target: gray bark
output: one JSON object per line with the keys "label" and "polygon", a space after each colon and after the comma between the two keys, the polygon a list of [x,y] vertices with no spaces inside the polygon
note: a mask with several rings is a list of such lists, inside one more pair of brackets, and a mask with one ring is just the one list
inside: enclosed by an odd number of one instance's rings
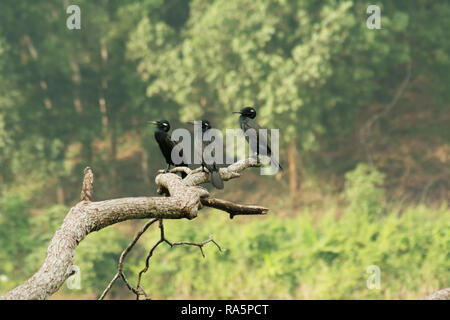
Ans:
{"label": "gray bark", "polygon": [[[0,297],[0,299],[47,299],[61,287],[68,277],[74,273],[73,264],[76,247],[89,233],[100,230],[113,224],[132,219],[139,219],[160,218],[167,219],[196,218],[199,209],[205,206],[215,207],[229,213],[231,217],[238,214],[266,214],[268,209],[261,207],[240,205],[211,197],[206,189],[198,185],[209,181],[209,174],[202,172],[192,171],[187,168],[177,168],[173,171],[188,171],[189,175],[184,179],[173,173],[158,174],[155,180],[159,193],[167,195],[167,197],[135,197],[93,202],[86,200],[80,202],[70,209],[61,226],[54,235],[49,245],[43,265],[34,275],[22,284]],[[239,172],[249,167],[259,166],[254,159],[246,159],[237,162],[226,168],[220,168],[220,174],[224,181],[239,177]]]}

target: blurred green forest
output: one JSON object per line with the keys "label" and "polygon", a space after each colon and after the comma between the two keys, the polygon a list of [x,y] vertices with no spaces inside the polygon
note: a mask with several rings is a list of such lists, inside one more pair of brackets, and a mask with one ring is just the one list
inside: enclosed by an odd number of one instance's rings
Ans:
{"label": "blurred green forest", "polygon": [[[274,176],[259,176],[259,170],[247,170],[241,178],[226,183],[225,189],[214,193],[232,201],[270,207],[268,217],[237,217],[233,220],[214,210],[202,210],[197,220],[166,221],[168,240],[203,241],[211,234],[226,250],[220,253],[212,244],[205,247],[206,259],[194,247],[158,248],[143,282],[153,298],[318,299],[414,299],[450,285],[450,208],[450,89],[450,3],[446,1],[405,0],[376,2],[381,8],[381,29],[369,30],[366,25],[368,1],[251,0],[79,0],[1,0],[0,17],[0,294],[21,283],[40,268],[48,243],[71,206],[79,199],[84,167],[91,166],[96,176],[94,200],[131,196],[156,195],[154,180],[157,170],[166,167],[147,121],[168,118],[173,128],[185,127],[184,121],[207,118],[219,129],[238,128],[237,116],[230,113],[248,104],[256,107],[260,124],[270,128],[280,128],[280,159],[286,170]],[[75,262],[81,269],[81,290],[60,289],[55,298],[96,298],[114,275],[120,254],[144,221],[128,221],[88,236],[78,247]],[[143,265],[146,252],[156,240],[159,231],[152,227],[132,252],[124,268],[131,282]],[[81,30],[68,30],[66,9],[71,3],[81,7]],[[381,289],[368,290],[366,267],[377,264],[381,269]],[[110,298],[134,298],[121,283],[114,286]]]}

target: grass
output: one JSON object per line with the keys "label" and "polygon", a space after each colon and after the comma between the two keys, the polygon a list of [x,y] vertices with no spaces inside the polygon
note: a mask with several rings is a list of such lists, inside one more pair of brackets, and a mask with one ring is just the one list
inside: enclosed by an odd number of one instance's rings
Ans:
{"label": "grass", "polygon": [[[394,212],[376,217],[366,214],[347,212],[338,219],[332,210],[316,220],[309,212],[300,212],[297,216],[289,218],[278,218],[274,212],[266,218],[258,217],[246,222],[240,222],[238,217],[231,221],[222,213],[212,212],[192,221],[165,221],[166,235],[170,241],[204,241],[211,233],[226,251],[220,253],[212,243],[204,247],[206,258],[202,257],[197,247],[179,247],[173,248],[163,245],[158,248],[151,260],[149,271],[144,276],[143,285],[153,298],[164,299],[174,298],[213,299],[410,299],[421,298],[435,290],[448,286],[450,282],[450,262],[448,250],[450,242],[450,211],[444,204],[440,209],[432,210],[423,206],[408,209],[400,215]],[[135,282],[135,276],[143,266],[145,252],[141,246],[127,263],[126,272],[131,280]],[[367,280],[370,275],[367,270],[372,264],[381,268],[380,289],[367,289]],[[150,248],[157,239],[158,231],[153,228],[143,241],[143,247]],[[115,289],[120,295],[129,296],[118,285]],[[96,234],[85,242],[96,241]],[[85,247],[93,246],[86,242]]]}

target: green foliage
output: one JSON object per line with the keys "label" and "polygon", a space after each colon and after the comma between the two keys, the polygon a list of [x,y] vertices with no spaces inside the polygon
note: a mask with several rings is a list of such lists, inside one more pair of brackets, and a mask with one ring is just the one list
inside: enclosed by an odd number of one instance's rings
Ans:
{"label": "green foliage", "polygon": [[[330,169],[341,175],[366,155],[355,143],[360,124],[389,104],[411,64],[411,81],[401,99],[411,113],[391,110],[394,126],[389,126],[387,116],[381,117],[372,128],[381,132],[380,141],[391,141],[391,149],[404,149],[409,158],[406,169],[388,160],[392,175],[379,162],[375,164],[391,182],[404,172],[420,176],[420,170],[432,174],[425,191],[439,183],[447,196],[448,185],[444,169],[450,138],[446,117],[450,98],[450,37],[450,3],[421,0],[378,1],[382,11],[382,30],[368,30],[365,24],[367,3],[362,1],[184,0],[76,1],[82,10],[82,30],[72,31],[65,29],[66,14],[60,0],[36,1],[1,0],[0,27],[0,274],[9,278],[0,282],[1,291],[19,283],[40,267],[50,238],[68,211],[67,205],[52,206],[59,194],[67,204],[79,195],[80,174],[86,164],[96,168],[96,198],[149,194],[149,185],[142,186],[143,176],[161,165],[147,120],[166,118],[176,127],[183,121],[206,116],[219,128],[237,128],[237,119],[231,112],[247,104],[256,106],[260,124],[281,129],[281,158],[285,160],[285,145],[293,139],[304,169]],[[335,219],[333,211],[316,221],[308,211],[289,219],[270,218],[239,225],[212,216],[201,223],[167,222],[170,240],[204,240],[210,231],[229,250],[219,254],[212,245],[206,248],[207,258],[202,260],[195,248],[159,248],[144,283],[159,297],[231,297],[366,298],[419,297],[423,290],[448,285],[448,208],[437,212],[418,206],[399,217],[386,211],[384,177],[376,168],[361,164],[346,175],[345,196],[349,204],[342,219]],[[112,227],[88,237],[78,249],[75,262],[81,266],[83,292],[102,290],[114,273],[117,259],[128,238]],[[381,292],[366,290],[364,269],[371,264],[379,264],[383,272]],[[142,268],[142,258],[150,241],[132,252],[126,274],[134,274]],[[390,139],[394,137],[414,137],[411,146]],[[417,102],[416,111],[409,109],[409,101]],[[387,157],[393,150],[380,148]],[[413,185],[423,193],[421,182]],[[420,152],[429,145],[429,152]]]}
{"label": "green foliage", "polygon": [[68,206],[60,205],[52,205],[54,206],[42,210],[39,215],[31,219],[32,231],[30,235],[33,241],[32,252],[25,257],[25,264],[24,275],[30,275],[34,274],[43,262],[46,255],[46,252],[51,239],[56,231],[61,225],[65,216],[69,210]]}
{"label": "green foliage", "polygon": [[[257,218],[245,223],[230,220],[224,215],[214,212],[200,217],[193,222],[165,220],[166,235],[170,241],[203,241],[213,234],[215,239],[225,250],[220,253],[212,243],[203,247],[207,258],[202,258],[198,248],[185,246],[171,248],[163,244],[155,252],[150,262],[150,268],[143,278],[143,285],[154,298],[267,299],[390,299],[420,298],[431,291],[445,286],[450,280],[450,259],[447,248],[450,244],[450,232],[449,209],[444,204],[439,210],[431,210],[423,206],[408,209],[400,216],[395,213],[378,216],[366,214],[356,214],[350,210],[338,219],[334,211],[327,212],[318,219],[306,210],[291,218],[280,218],[272,214],[265,218]],[[75,264],[81,269],[81,291],[74,291],[63,287],[61,293],[74,296],[86,293],[98,295],[116,273],[119,256],[131,239],[116,228],[111,227],[88,236],[76,249]],[[0,287],[2,291],[17,285],[38,268],[42,262],[49,238],[61,221],[68,208],[58,206],[46,210],[46,214],[33,222],[35,232],[29,232],[35,245],[27,244],[27,256],[21,255],[28,267],[24,274],[18,272],[18,256],[0,255],[2,268],[0,274],[8,277],[7,281],[0,281]],[[140,241],[127,258],[125,265],[125,273],[132,284],[136,284],[137,274],[143,267],[146,252],[158,240],[159,230],[153,227]],[[372,264],[381,268],[381,289],[368,290],[366,286],[367,269]],[[6,211],[10,219],[12,212],[23,212],[24,202],[16,198],[7,200]],[[119,280],[111,292],[114,297],[131,297]],[[356,194],[357,199],[361,200],[361,194]],[[23,241],[27,236],[16,239]],[[28,230],[20,226],[19,230]]]}
{"label": "green foliage", "polygon": [[[343,151],[357,128],[358,119],[376,106],[387,104],[405,77],[407,65],[413,65],[413,80],[418,78],[420,91],[430,92],[429,98],[434,110],[447,108],[450,61],[448,55],[450,44],[446,36],[450,6],[446,1],[430,5],[427,1],[380,1],[382,12],[382,30],[369,30],[365,25],[367,2],[327,0],[315,4],[310,1],[238,0],[175,0],[171,1],[147,0],[96,2],[85,0],[76,1],[82,9],[82,30],[72,31],[65,29],[66,14],[57,0],[45,2],[4,0],[5,5],[0,15],[0,157],[2,185],[29,198],[47,185],[63,187],[61,181],[69,180],[87,165],[116,170],[118,150],[137,139],[149,149],[145,138],[146,119],[169,118],[177,126],[176,119],[189,120],[205,116],[219,128],[237,128],[237,118],[230,112],[249,104],[256,106],[262,125],[281,129],[281,149],[293,139],[302,159],[302,165],[308,168],[329,167],[333,159],[327,151]],[[448,142],[448,131],[437,127],[427,139],[441,138]],[[348,168],[350,159],[346,156],[332,168]],[[114,176],[122,177],[118,173],[103,178],[117,186]],[[20,17],[28,23],[18,25],[15,17]],[[426,132],[414,126],[414,133]],[[105,99],[105,106],[100,106],[101,97]],[[436,128],[432,124],[425,124],[425,128]],[[71,148],[80,148],[79,152],[71,152]],[[155,169],[156,161],[149,164]]]}
{"label": "green foliage", "polygon": [[118,232],[111,227],[97,233],[91,234],[80,244],[77,250],[74,264],[80,268],[81,276],[81,288],[82,292],[90,291],[94,291],[95,294],[99,294],[107,285],[117,271],[117,266],[120,255],[123,250],[131,240],[122,233]]}
{"label": "green foliage", "polygon": [[31,230],[30,214],[28,202],[17,196],[8,196],[3,198],[0,204],[0,276],[6,277],[4,281],[0,281],[0,288],[4,287],[9,288],[19,279],[23,278],[25,267],[25,258],[33,250],[34,244],[32,241]]}
{"label": "green foliage", "polygon": [[68,210],[67,206],[57,205],[50,208],[42,210],[37,218],[30,215],[29,202],[18,196],[11,195],[3,198],[0,208],[0,246],[2,249],[0,252],[0,275],[6,276],[8,280],[4,282],[0,281],[0,287],[12,288],[37,271],[44,259],[48,244],[54,233],[61,224]]}
{"label": "green foliage", "polygon": [[25,255],[29,252],[30,242],[30,217],[29,206],[27,202],[18,196],[10,196],[2,199],[0,206],[0,245],[3,253],[9,256],[19,257],[20,256]]}
{"label": "green foliage", "polygon": [[349,172],[345,175],[346,179],[345,188],[345,194],[349,203],[348,211],[352,212],[359,215],[365,214],[372,215],[378,215],[382,212],[385,194],[385,191],[383,187],[384,179],[384,175],[375,168],[360,162],[354,170]]}
{"label": "green foliage", "polygon": [[[294,218],[282,219],[272,215],[265,219],[253,220],[249,223],[237,224],[214,213],[207,218],[192,224],[175,221],[166,221],[166,233],[170,240],[202,241],[212,233],[214,237],[227,251],[221,253],[210,243],[205,248],[206,259],[202,257],[197,248],[184,247],[168,248],[158,248],[151,262],[149,272],[145,275],[143,284],[156,298],[259,299],[389,299],[420,298],[434,289],[445,287],[450,280],[450,262],[447,248],[450,243],[450,223],[448,219],[449,210],[445,207],[433,212],[423,207],[409,209],[401,216],[393,214],[373,219],[367,215],[360,217],[349,213],[337,219],[332,211],[314,223],[313,214],[303,212]],[[365,270],[371,265],[378,265],[381,269],[381,289],[369,290],[366,286],[368,275]],[[149,248],[156,239],[146,241],[145,246]],[[135,269],[142,267],[142,261]]]}
{"label": "green foliage", "polygon": [[[415,33],[410,30],[420,28],[420,23],[433,25],[438,33],[445,29],[437,22],[425,21],[426,10],[421,3],[421,11],[404,3],[382,4],[383,28],[374,32],[366,27],[363,14],[368,4],[355,1],[322,1],[320,5],[314,5],[307,1],[274,1],[268,0],[250,1],[220,0],[207,2],[193,0],[190,7],[190,17],[183,33],[179,34],[175,28],[158,19],[143,18],[131,35],[128,44],[128,57],[139,64],[138,69],[142,78],[147,84],[148,97],[162,96],[175,101],[181,106],[180,115],[183,119],[205,115],[216,118],[224,125],[229,126],[235,121],[230,112],[241,106],[251,104],[257,106],[263,124],[278,127],[283,126],[282,140],[289,141],[292,135],[297,135],[300,148],[307,151],[318,147],[318,138],[325,136],[330,138],[338,132],[344,134],[361,109],[367,107],[369,101],[376,103],[386,103],[385,96],[379,94],[391,83],[399,83],[405,74],[405,66],[422,53],[412,44],[416,41],[423,42],[426,32]],[[446,61],[438,42],[427,40],[442,58],[441,62]],[[427,9],[433,11],[450,10],[448,3]],[[226,116],[217,113],[220,109],[226,112]],[[439,79],[433,75],[432,81]]]}

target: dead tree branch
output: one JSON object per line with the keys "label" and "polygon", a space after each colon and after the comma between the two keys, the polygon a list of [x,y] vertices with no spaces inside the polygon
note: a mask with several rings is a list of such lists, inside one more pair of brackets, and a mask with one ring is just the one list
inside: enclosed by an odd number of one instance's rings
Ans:
{"label": "dead tree branch", "polygon": [[[183,218],[192,219],[196,217],[200,209],[204,206],[210,206],[230,213],[230,217],[239,214],[243,214],[247,211],[251,214],[258,214],[258,207],[261,214],[265,214],[268,209],[260,207],[251,206],[223,204],[224,200],[211,198],[207,190],[198,185],[209,181],[209,174],[193,170],[183,179],[173,173],[158,174],[155,179],[159,194],[166,194],[168,197],[139,197],[123,198],[94,202],[90,201],[93,193],[93,173],[90,180],[91,170],[86,170],[84,179],[89,187],[83,200],[70,209],[61,226],[55,233],[49,245],[43,265],[34,275],[22,284],[3,295],[0,299],[47,299],[61,287],[66,280],[73,272],[73,264],[76,246],[90,233],[120,222],[133,219],[179,219]],[[240,172],[250,167],[257,167],[261,165],[253,158],[238,161],[225,168],[220,169],[221,178],[225,181],[239,177]],[[123,260],[143,233],[155,220],[151,220],[130,244],[128,249],[122,253]],[[124,276],[122,269],[121,268],[111,282],[110,287],[120,276],[131,290],[133,289]],[[172,247],[179,244],[172,242]]]}
{"label": "dead tree branch", "polygon": [[264,207],[247,205],[236,204],[232,202],[225,200],[209,197],[201,197],[201,203],[206,206],[218,209],[229,213],[231,220],[236,215],[264,215],[268,213],[268,209]]}
{"label": "dead tree branch", "polygon": [[160,244],[167,243],[171,248],[175,246],[184,245],[197,246],[200,250],[203,257],[205,257],[203,250],[203,246],[211,242],[215,244],[221,252],[222,250],[218,243],[213,240],[212,236],[208,239],[199,243],[186,241],[172,242],[168,240],[165,236],[163,220],[159,218],[160,238],[152,247],[149,251],[145,260],[145,266],[139,273],[136,287],[132,287],[127,280],[123,272],[123,266],[126,256],[145,232],[154,222],[158,221],[158,219],[153,219],[146,224],[137,234],[133,240],[122,253],[119,260],[118,271],[103,292],[99,298],[99,300],[103,300],[108,292],[111,290],[112,286],[119,277],[124,281],[128,289],[136,295],[136,299],[139,300],[140,296],[144,296],[145,299],[150,299],[141,284],[142,277],[149,267],[150,258],[152,257],[155,250]]}
{"label": "dead tree branch", "polygon": [[122,254],[119,263],[118,271],[102,294],[99,298],[99,300],[102,300],[110,290],[115,281],[121,276],[130,291],[131,291],[136,295],[136,299],[139,300],[140,296],[144,296],[145,299],[149,299],[149,297],[145,291],[141,284],[143,274],[147,272],[149,268],[150,259],[158,246],[163,243],[168,244],[171,248],[175,246],[184,245],[197,246],[200,250],[203,257],[205,257],[203,250],[203,246],[211,242],[215,244],[220,252],[222,250],[218,243],[210,236],[209,239],[199,243],[195,242],[186,241],[172,242],[168,240],[165,236],[163,221],[163,219],[159,219],[160,237],[158,241],[152,246],[147,255],[145,261],[145,266],[139,273],[136,287],[132,287],[128,282],[125,277],[123,273],[123,264],[125,256],[134,245],[140,237],[151,224],[157,220],[155,219],[146,224],[143,229],[138,233],[133,241]]}
{"label": "dead tree branch", "polygon": [[127,287],[131,290],[136,294],[139,294],[131,289],[133,289],[133,288],[129,283],[126,278],[123,272],[123,266],[125,259],[127,255],[131,250],[140,238],[145,232],[154,222],[158,221],[158,219],[152,219],[144,225],[144,227],[138,232],[133,240],[125,249],[122,253],[119,259],[118,267],[118,271],[117,272],[104,291],[99,298],[99,300],[102,300],[112,287],[112,286],[119,277],[122,277],[123,281],[126,283]]}

